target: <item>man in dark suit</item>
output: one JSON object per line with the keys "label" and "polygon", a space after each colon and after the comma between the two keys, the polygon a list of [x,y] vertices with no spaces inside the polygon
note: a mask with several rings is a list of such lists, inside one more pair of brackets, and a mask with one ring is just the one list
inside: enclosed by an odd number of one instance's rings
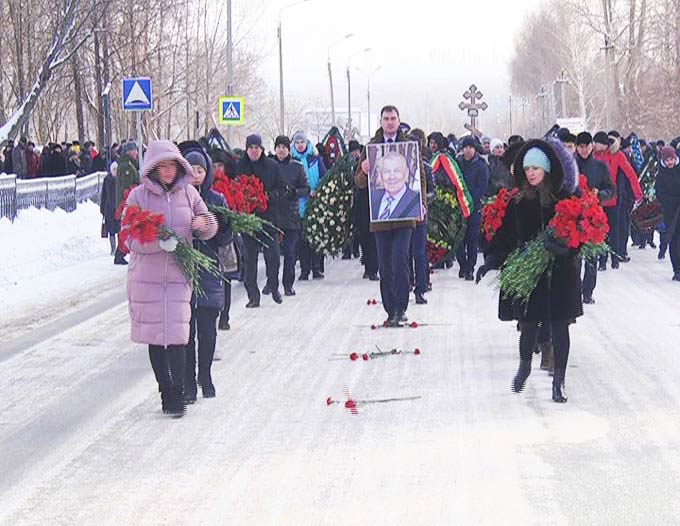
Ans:
{"label": "man in dark suit", "polygon": [[[379,267],[381,296],[384,308],[388,316],[387,326],[398,327],[405,318],[409,297],[409,249],[412,234],[416,226],[416,218],[407,218],[393,221],[372,221],[370,225],[371,232],[375,233]],[[385,106],[381,111],[381,127],[370,142],[376,144],[388,144],[406,141],[405,137],[399,128],[400,121],[398,109],[393,106]],[[366,149],[364,149],[355,177],[355,182],[360,189],[368,187],[369,162],[366,158]],[[377,205],[379,218],[385,212],[380,210],[382,199],[390,190],[391,183],[386,185],[386,190],[381,197],[381,201]],[[425,195],[426,191],[423,187],[425,179],[421,176],[421,195]],[[406,184],[394,181],[395,188],[400,189]],[[421,164],[421,174],[425,171]],[[425,212],[425,204],[423,203],[423,215]],[[398,203],[394,203],[395,211]]]}
{"label": "man in dark suit", "polygon": [[386,221],[398,219],[412,219],[421,217],[421,198],[418,193],[408,188],[407,183],[409,175],[408,167],[405,158],[396,152],[390,152],[378,161],[377,172],[377,177],[382,184],[383,189],[377,189],[372,192],[372,220],[377,221]]}

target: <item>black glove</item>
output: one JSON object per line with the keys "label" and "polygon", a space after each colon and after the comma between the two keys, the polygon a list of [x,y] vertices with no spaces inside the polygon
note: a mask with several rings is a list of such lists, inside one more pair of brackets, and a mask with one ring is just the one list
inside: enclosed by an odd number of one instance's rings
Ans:
{"label": "black glove", "polygon": [[481,265],[478,269],[476,275],[475,283],[478,284],[481,280],[487,273],[490,269],[490,268],[485,265]]}
{"label": "black glove", "polygon": [[296,189],[292,187],[289,187],[287,193],[287,197],[289,201],[294,201],[298,198]]}
{"label": "black glove", "polygon": [[550,252],[556,256],[561,257],[573,257],[578,254],[578,250],[569,248],[562,242],[557,240],[549,234],[544,241],[544,247]]}

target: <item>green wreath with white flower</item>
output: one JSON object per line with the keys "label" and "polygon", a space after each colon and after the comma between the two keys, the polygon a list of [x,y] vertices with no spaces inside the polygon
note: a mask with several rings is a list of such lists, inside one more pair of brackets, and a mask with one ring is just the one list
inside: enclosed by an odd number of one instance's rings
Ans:
{"label": "green wreath with white flower", "polygon": [[308,201],[303,222],[303,231],[308,242],[315,251],[329,255],[335,255],[341,251],[353,235],[353,227],[350,214],[353,200],[353,164],[348,153],[336,162],[328,172],[316,191],[316,195]]}

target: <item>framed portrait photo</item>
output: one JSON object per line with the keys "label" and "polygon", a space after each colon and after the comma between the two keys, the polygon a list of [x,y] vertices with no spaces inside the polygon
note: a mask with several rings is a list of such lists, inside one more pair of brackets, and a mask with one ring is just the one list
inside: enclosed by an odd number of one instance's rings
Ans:
{"label": "framed portrait photo", "polygon": [[369,162],[369,200],[371,219],[371,223],[379,223],[408,220],[419,220],[423,214],[422,206],[420,160],[420,150],[419,145],[416,141],[374,144],[367,144],[367,158]]}

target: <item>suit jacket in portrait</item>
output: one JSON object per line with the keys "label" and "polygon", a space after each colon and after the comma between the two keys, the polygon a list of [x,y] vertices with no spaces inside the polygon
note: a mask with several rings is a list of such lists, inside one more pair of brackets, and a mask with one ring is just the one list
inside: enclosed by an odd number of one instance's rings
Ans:
{"label": "suit jacket in portrait", "polygon": [[[386,221],[402,219],[416,219],[420,217],[421,213],[420,205],[421,201],[420,195],[406,186],[406,191],[398,202],[392,213]],[[372,192],[371,212],[373,221],[378,221],[383,197],[385,193],[385,189],[379,189]]]}

